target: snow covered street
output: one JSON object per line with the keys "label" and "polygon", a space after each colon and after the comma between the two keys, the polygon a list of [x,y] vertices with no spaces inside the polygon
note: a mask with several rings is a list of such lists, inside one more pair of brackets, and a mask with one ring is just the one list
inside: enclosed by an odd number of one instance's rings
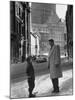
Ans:
{"label": "snow covered street", "polygon": [[[49,74],[45,74],[40,76],[36,76],[35,83],[35,87],[33,92],[36,94],[36,97],[53,96],[68,95],[72,95],[73,93],[73,82],[72,69],[68,69],[70,70],[63,71],[63,77],[59,79],[60,92],[58,93],[51,93],[52,89],[52,84],[50,79],[50,75]],[[11,98],[15,98],[28,97],[28,87],[27,80],[23,80],[25,81],[16,82],[18,83],[13,83],[11,86]]]}

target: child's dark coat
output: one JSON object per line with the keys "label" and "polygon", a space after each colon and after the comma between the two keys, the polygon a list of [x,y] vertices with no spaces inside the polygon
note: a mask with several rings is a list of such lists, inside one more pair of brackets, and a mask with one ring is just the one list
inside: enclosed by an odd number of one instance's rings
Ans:
{"label": "child's dark coat", "polygon": [[29,92],[31,95],[34,88],[35,84],[35,80],[34,69],[32,63],[33,62],[27,62],[27,67],[26,71],[28,78],[29,91]]}

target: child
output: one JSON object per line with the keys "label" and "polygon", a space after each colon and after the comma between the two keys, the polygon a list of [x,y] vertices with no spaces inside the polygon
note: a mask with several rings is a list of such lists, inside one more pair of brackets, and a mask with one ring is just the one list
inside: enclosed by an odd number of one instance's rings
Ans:
{"label": "child", "polygon": [[28,88],[29,93],[29,97],[35,97],[34,93],[33,95],[32,92],[35,86],[35,78],[34,69],[32,64],[32,60],[30,56],[27,58],[27,67],[26,72],[28,77],[28,81],[29,89]]}

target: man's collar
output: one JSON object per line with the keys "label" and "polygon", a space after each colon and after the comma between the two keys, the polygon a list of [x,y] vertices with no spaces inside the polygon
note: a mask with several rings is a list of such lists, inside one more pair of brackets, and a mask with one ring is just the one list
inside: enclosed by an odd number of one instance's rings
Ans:
{"label": "man's collar", "polygon": [[55,45],[54,45],[50,48],[52,49]]}

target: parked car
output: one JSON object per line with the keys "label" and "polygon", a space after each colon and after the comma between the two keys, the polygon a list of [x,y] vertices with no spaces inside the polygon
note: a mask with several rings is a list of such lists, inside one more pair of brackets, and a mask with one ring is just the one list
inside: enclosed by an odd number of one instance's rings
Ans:
{"label": "parked car", "polygon": [[48,60],[44,57],[40,56],[36,58],[36,62],[39,63],[46,62]]}
{"label": "parked car", "polygon": [[32,56],[32,60],[35,61],[36,60],[36,56]]}

